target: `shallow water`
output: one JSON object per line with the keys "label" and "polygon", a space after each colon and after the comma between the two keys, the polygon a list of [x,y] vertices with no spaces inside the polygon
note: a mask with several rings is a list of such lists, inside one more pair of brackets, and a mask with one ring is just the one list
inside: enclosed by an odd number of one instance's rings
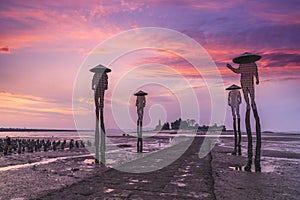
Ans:
{"label": "shallow water", "polygon": [[62,160],[72,158],[78,158],[92,156],[92,154],[85,154],[87,155],[83,155],[67,156],[54,158],[44,159],[42,161],[29,163],[24,164],[20,164],[14,165],[3,167],[0,168],[0,171],[3,171],[14,170],[27,167],[36,166],[44,164],[47,164],[58,161],[58,160]]}
{"label": "shallow water", "polygon": [[[300,152],[300,138],[298,134],[286,134],[284,133],[280,135],[279,134],[273,135],[268,135],[262,136],[262,150],[275,151],[289,152],[299,154]],[[223,134],[218,140],[218,145],[224,147],[233,149],[234,145],[234,139],[233,135],[230,137],[223,137]],[[243,155],[247,155],[247,138],[248,137],[244,136],[241,143],[242,147],[242,151]],[[255,142],[256,138],[253,133],[253,148],[255,151],[256,140]],[[279,139],[282,138],[282,140]]]}
{"label": "shallow water", "polygon": [[[106,164],[110,166],[131,160],[136,156],[136,146],[137,138],[132,137],[123,136],[125,137],[108,137],[107,142],[108,142],[107,147],[106,156],[107,154]],[[298,134],[279,134],[273,135],[272,134],[263,136],[262,143],[262,150],[267,150],[274,151],[272,150],[288,152],[300,153],[300,142]],[[165,133],[160,135],[156,138],[145,138],[143,145],[143,154],[154,152],[171,146],[177,143],[174,139],[175,135],[165,134]],[[35,165],[39,165],[46,164],[60,160],[71,158],[75,158],[88,156],[92,156],[95,154],[88,154],[84,155],[66,156],[55,158],[50,158],[41,160],[41,161],[23,164],[17,164],[5,167],[0,167],[0,171],[4,171],[13,170],[26,167],[32,167]],[[233,145],[233,134],[228,134],[226,135],[222,135],[218,140],[218,144],[221,146],[232,149]],[[274,172],[273,164],[269,162],[262,165],[262,172]],[[68,132],[65,133],[59,132],[54,134],[64,137],[68,136],[69,137],[74,136],[78,133]],[[245,138],[243,138],[242,143],[242,154],[245,155],[247,154],[247,143]],[[41,134],[38,132],[21,132],[23,136],[36,135]],[[83,162],[87,164],[94,164],[94,159],[87,159]],[[277,139],[282,137],[290,141],[281,141]],[[190,134],[181,134],[186,136],[190,136]],[[197,135],[197,137],[206,137],[201,135]],[[124,146],[119,147],[117,146],[121,144]],[[253,141],[254,147],[255,149],[255,141]],[[6,134],[5,132],[1,132],[1,134]],[[214,137],[212,134],[208,137]],[[231,169],[235,170],[235,166]],[[53,134],[52,132],[46,134]],[[269,161],[270,159],[268,156],[267,158]],[[265,157],[262,157],[262,161]],[[11,158],[13,159],[13,155]]]}
{"label": "shallow water", "polygon": [[95,159],[85,159],[83,162],[87,164],[95,164]]}

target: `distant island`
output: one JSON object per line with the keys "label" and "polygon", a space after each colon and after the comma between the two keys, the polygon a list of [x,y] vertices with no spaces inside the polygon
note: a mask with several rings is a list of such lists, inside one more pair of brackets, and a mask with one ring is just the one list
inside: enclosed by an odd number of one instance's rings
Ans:
{"label": "distant island", "polygon": [[217,130],[226,131],[226,129],[225,125],[219,125],[215,124],[211,126],[204,125],[200,126],[197,122],[196,124],[196,120],[192,119],[183,120],[180,118],[170,123],[169,122],[165,122],[162,126],[161,121],[160,119],[159,122],[155,129],[156,130],[180,130],[197,130],[197,132],[205,132],[209,130]]}

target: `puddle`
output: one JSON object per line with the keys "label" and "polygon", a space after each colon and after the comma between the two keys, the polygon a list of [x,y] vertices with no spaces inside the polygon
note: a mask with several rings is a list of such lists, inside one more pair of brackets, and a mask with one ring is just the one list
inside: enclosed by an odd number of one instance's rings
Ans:
{"label": "puddle", "polygon": [[[129,180],[133,185],[133,183],[137,183],[141,182],[137,179],[131,179]],[[130,183],[129,182],[129,184],[130,184]]]}
{"label": "puddle", "polygon": [[114,191],[114,189],[110,188],[108,188],[104,190],[105,193],[109,193]]}
{"label": "puddle", "polygon": [[179,168],[181,169],[179,169],[177,170],[184,173],[188,173],[189,171],[186,167],[186,169]]}
{"label": "puddle", "polygon": [[186,174],[181,175],[181,177],[185,177],[190,176],[192,175],[190,173],[186,173]]}
{"label": "puddle", "polygon": [[[271,173],[275,171],[275,166],[269,165],[262,165],[261,168],[261,172],[266,173]],[[241,171],[245,172],[244,167],[246,166],[242,166],[239,165],[235,166],[231,166],[228,168],[236,171]],[[251,167],[251,172],[255,172],[255,167],[253,164]]]}
{"label": "puddle", "polygon": [[87,164],[95,164],[95,159],[85,159],[83,162]]}
{"label": "puddle", "polygon": [[14,170],[27,167],[35,166],[39,165],[46,164],[58,161],[58,160],[62,160],[71,158],[75,158],[86,157],[93,155],[91,154],[87,154],[85,155],[68,156],[63,157],[51,158],[43,160],[38,162],[34,162],[30,163],[22,164],[15,165],[3,167],[0,168],[0,171],[3,171]]}
{"label": "puddle", "polygon": [[179,187],[185,187],[187,185],[185,183],[181,182],[171,182],[171,184],[177,185]]}
{"label": "puddle", "polygon": [[185,187],[186,185],[187,184],[183,183],[178,182],[177,185],[180,187]]}
{"label": "puddle", "polygon": [[240,171],[244,171],[243,167],[245,166],[234,166],[236,167],[233,166],[228,167],[233,170]]}

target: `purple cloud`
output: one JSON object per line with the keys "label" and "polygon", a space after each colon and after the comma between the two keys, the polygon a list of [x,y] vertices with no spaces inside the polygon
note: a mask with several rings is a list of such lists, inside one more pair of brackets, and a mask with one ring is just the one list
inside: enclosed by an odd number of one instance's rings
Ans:
{"label": "purple cloud", "polygon": [[10,49],[7,47],[1,47],[0,49],[0,53],[10,53]]}
{"label": "purple cloud", "polygon": [[300,64],[300,54],[292,53],[272,53],[268,54],[264,54],[263,56],[263,59],[267,61],[267,65],[264,67],[281,67],[289,65],[294,65],[299,66]]}

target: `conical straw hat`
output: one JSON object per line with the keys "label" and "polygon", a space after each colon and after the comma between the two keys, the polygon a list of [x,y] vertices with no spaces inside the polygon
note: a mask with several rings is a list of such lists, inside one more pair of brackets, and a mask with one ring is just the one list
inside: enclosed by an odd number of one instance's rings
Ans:
{"label": "conical straw hat", "polygon": [[107,73],[111,72],[111,69],[104,66],[100,64],[96,66],[89,70],[94,73],[101,73],[106,72]]}
{"label": "conical straw hat", "polygon": [[241,87],[234,84],[229,87],[225,89],[227,90],[234,90],[241,89]]}
{"label": "conical straw hat", "polygon": [[261,60],[261,56],[247,52],[244,53],[239,56],[234,58],[233,61],[234,63],[241,64],[250,63],[258,61],[260,58]]}
{"label": "conical straw hat", "polygon": [[145,92],[141,90],[133,95],[138,96],[144,96],[149,94]]}

